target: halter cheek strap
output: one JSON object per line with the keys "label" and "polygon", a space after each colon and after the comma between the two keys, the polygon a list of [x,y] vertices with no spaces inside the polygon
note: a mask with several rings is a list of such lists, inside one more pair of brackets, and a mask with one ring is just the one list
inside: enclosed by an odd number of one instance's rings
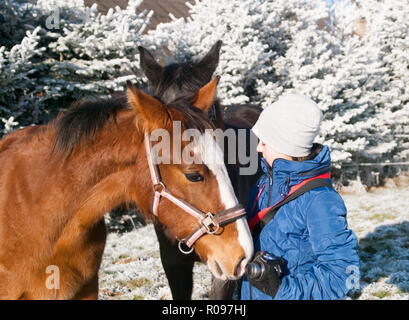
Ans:
{"label": "halter cheek strap", "polygon": [[[146,154],[153,187],[153,193],[151,209],[152,213],[156,216],[158,216],[158,210],[160,201],[162,197],[167,199],[186,212],[198,220],[200,226],[186,239],[180,239],[178,245],[181,252],[188,254],[193,251],[193,245],[199,238],[205,234],[213,234],[217,232],[219,228],[245,216],[245,209],[240,205],[234,207],[230,209],[224,210],[214,214],[210,212],[205,213],[181,199],[174,196],[165,186],[160,177],[159,168],[155,161],[149,136],[145,131],[145,138],[144,136]],[[188,247],[188,250],[184,250],[183,246]]]}

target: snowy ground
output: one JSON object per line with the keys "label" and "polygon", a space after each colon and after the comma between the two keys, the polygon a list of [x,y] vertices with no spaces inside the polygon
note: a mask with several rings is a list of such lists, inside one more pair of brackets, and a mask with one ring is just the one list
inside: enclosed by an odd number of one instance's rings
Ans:
{"label": "snowy ground", "polygon": [[[350,296],[354,299],[409,299],[409,208],[408,204],[409,186],[409,177],[404,176],[399,179],[389,182],[386,187],[373,189],[367,192],[358,188],[353,188],[352,192],[342,193],[348,209],[348,219],[349,227],[354,230],[359,239],[359,246],[361,261],[361,281],[359,290],[354,291]],[[109,234],[102,265],[100,271],[100,299],[171,299],[171,295],[159,256],[158,246],[152,224],[127,233],[113,233]],[[193,299],[209,299],[211,276],[204,264],[196,263],[194,271],[194,284]]]}
{"label": "snowy ground", "polygon": [[[168,283],[160,261],[159,252],[159,248],[152,224],[133,231],[122,234],[109,234],[100,273],[100,299],[131,299],[135,300],[146,299],[162,299],[167,300],[172,298]],[[206,266],[201,263],[196,263],[194,269],[194,286],[193,299],[208,299],[209,295],[211,280],[211,275]]]}
{"label": "snowy ground", "polygon": [[409,299],[409,207],[408,203],[409,191],[409,177],[404,176],[394,182],[391,179],[385,188],[377,188],[369,192],[363,192],[357,195],[351,194],[342,194],[348,209],[348,217],[349,227],[354,230],[359,240],[359,247],[361,262],[361,289],[357,293],[359,299]]}

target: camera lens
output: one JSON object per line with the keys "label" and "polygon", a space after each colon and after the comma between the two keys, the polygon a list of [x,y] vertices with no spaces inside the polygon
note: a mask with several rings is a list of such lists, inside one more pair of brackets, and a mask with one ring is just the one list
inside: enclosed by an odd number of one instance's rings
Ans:
{"label": "camera lens", "polygon": [[262,277],[264,272],[264,266],[261,264],[257,262],[253,262],[248,264],[247,263],[245,273],[248,278],[251,279],[258,279]]}

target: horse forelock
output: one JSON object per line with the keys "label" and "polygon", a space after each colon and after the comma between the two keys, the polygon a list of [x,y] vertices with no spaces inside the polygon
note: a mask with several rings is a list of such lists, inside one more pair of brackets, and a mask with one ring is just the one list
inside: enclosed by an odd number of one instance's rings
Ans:
{"label": "horse forelock", "polygon": [[174,116],[172,120],[177,121],[181,121],[185,129],[196,129],[203,133],[207,129],[213,129],[215,128],[209,116],[202,111],[191,104],[191,99],[187,99],[179,98],[170,103],[167,107],[171,110],[171,112]]}

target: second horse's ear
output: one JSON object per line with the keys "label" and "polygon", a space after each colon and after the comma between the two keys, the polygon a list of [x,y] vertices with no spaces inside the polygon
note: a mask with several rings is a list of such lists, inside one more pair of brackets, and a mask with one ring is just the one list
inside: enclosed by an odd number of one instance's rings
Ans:
{"label": "second horse's ear", "polygon": [[141,68],[148,79],[149,83],[151,86],[155,86],[158,82],[161,76],[161,75],[163,68],[159,63],[157,63],[150,51],[145,48],[139,45],[138,49],[140,53],[140,68]]}
{"label": "second horse's ear", "polygon": [[216,95],[217,85],[220,79],[220,76],[217,76],[214,78],[208,83],[200,89],[193,103],[193,105],[201,110],[206,113],[207,113],[209,109],[213,104]]}
{"label": "second horse's ear", "polygon": [[222,41],[218,40],[212,47],[206,55],[202,59],[197,65],[196,68],[200,69],[200,73],[205,75],[208,80],[206,81],[210,81],[211,78],[217,67],[219,62],[220,50],[222,45]]}

